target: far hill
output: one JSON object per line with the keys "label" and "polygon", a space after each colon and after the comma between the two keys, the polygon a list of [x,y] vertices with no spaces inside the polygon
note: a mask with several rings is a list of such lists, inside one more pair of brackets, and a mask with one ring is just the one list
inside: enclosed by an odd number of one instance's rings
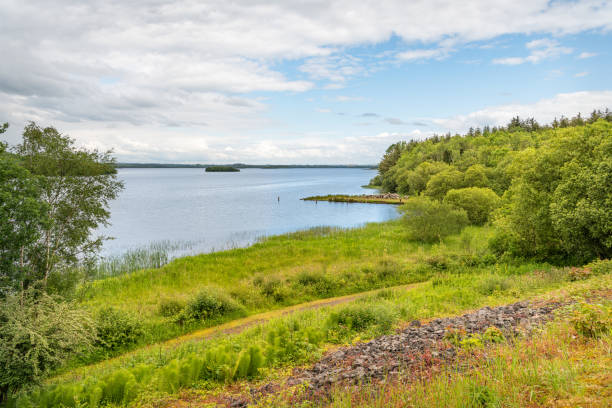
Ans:
{"label": "far hill", "polygon": [[239,169],[251,168],[272,169],[301,168],[351,168],[376,169],[377,165],[303,165],[299,164],[291,165],[276,165],[272,164],[254,165],[239,163],[226,165],[210,164],[190,164],[168,163],[117,163],[115,168],[201,168],[223,166],[230,166]]}

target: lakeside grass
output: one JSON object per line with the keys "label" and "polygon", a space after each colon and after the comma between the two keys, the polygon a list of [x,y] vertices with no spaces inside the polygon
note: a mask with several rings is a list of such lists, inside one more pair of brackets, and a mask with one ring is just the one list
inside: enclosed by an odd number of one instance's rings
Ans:
{"label": "lakeside grass", "polygon": [[[609,288],[612,284],[609,276],[594,277],[585,282],[570,282],[570,271],[538,263],[500,263],[488,252],[487,243],[491,230],[486,227],[471,227],[436,244],[425,245],[409,240],[399,220],[354,229],[318,228],[263,239],[251,247],[177,259],[159,269],[150,269],[89,283],[79,289],[80,304],[94,311],[109,305],[136,315],[145,327],[145,335],[135,351],[92,365],[66,367],[43,388],[44,392],[87,394],[93,384],[134,377],[139,382],[129,402],[153,404],[184,389],[217,390],[240,377],[221,380],[212,374],[170,386],[167,379],[183,362],[196,356],[213,355],[221,350],[231,350],[230,364],[212,370],[233,368],[244,351],[255,346],[267,351],[271,346],[268,340],[283,331],[287,336],[278,350],[285,357],[267,362],[256,378],[263,381],[290,367],[313,362],[328,348],[389,333],[393,327],[414,319],[426,319],[454,314],[487,305],[493,306],[529,298],[560,288],[575,293],[582,285],[590,288]],[[188,336],[182,340],[140,347],[262,311],[272,311],[307,301],[338,296],[418,281],[428,281],[412,291],[384,289],[344,305],[296,312],[289,316],[272,313],[270,321],[256,325],[236,334],[224,333],[201,341]],[[159,305],[169,299],[185,303],[202,290],[219,291],[241,305],[240,313],[223,315],[191,326],[178,326],[172,319],[159,314]],[[338,331],[330,322],[334,314],[343,313],[351,306],[372,316],[372,322],[364,327]]]}
{"label": "lakeside grass", "polygon": [[[102,308],[113,307],[134,315],[147,329],[139,345],[158,342],[201,328],[213,326],[236,318],[319,299],[351,294],[379,288],[424,281],[436,271],[456,265],[476,265],[494,262],[486,247],[490,229],[483,227],[469,227],[460,236],[450,237],[438,244],[427,245],[408,240],[400,220],[382,223],[371,224],[355,229],[343,229],[322,227],[263,239],[250,247],[186,257],[174,260],[160,268],[143,269],[132,273],[86,283],[78,291],[76,297],[81,305],[95,313]],[[238,314],[220,316],[190,325],[178,325],[169,317],[160,315],[160,307],[167,302],[175,302],[183,306],[201,291],[214,291],[230,298],[241,306]]]}
{"label": "lakeside grass", "polygon": [[[369,195],[351,195],[333,194],[335,195],[313,196],[302,198],[302,200],[307,201],[323,201],[334,202],[357,203],[382,204],[401,204],[405,202],[407,198],[382,198]],[[367,188],[378,188],[373,186]]]}

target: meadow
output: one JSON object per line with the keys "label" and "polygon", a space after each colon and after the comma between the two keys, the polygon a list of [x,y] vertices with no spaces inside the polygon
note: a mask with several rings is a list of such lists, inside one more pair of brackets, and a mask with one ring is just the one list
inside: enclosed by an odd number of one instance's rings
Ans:
{"label": "meadow", "polygon": [[[241,317],[315,300],[427,280],[434,272],[460,266],[478,266],[493,263],[496,259],[488,253],[487,242],[490,231],[487,227],[468,227],[461,235],[450,237],[438,244],[424,244],[406,239],[405,229],[398,220],[350,230],[330,228],[318,228],[263,239],[251,247],[175,259],[160,268],[144,269],[82,284],[74,295],[77,302],[94,314],[110,309],[128,315],[142,323],[143,333],[136,342],[112,351],[113,355],[139,345],[150,344]],[[185,310],[194,304],[203,292],[211,295],[207,301],[220,304],[221,310],[212,304],[202,311],[206,316],[185,317]],[[109,353],[92,358],[106,358]]]}
{"label": "meadow", "polygon": [[[24,395],[12,402],[40,406],[76,406],[74,401],[88,401],[89,406],[105,405],[156,404],[190,390],[199,393],[222,389],[228,384],[246,381],[264,381],[276,378],[289,368],[313,362],[328,349],[389,333],[402,322],[450,315],[487,305],[492,306],[535,297],[560,289],[571,294],[611,287],[610,274],[586,276],[586,281],[576,281],[576,270],[529,262],[498,263],[486,253],[487,228],[472,227],[437,244],[421,245],[403,238],[404,231],[396,221],[351,230],[317,229],[266,239],[252,247],[176,260],[158,270],[146,270],[90,283],[79,292],[84,305],[94,310],[107,299],[121,312],[140,308],[138,319],[144,322],[138,335],[142,338],[156,323],[181,327],[174,333],[194,331],[202,325],[181,326],[175,315],[192,309],[187,296],[185,305],[175,311],[174,317],[161,317],[159,309],[169,297],[159,299],[159,294],[172,288],[182,296],[189,289],[196,300],[203,287],[210,293],[211,281],[215,283],[216,298],[200,300],[206,307],[225,302],[226,311],[207,320],[210,325],[268,308],[278,308],[325,295],[329,297],[353,291],[361,291],[377,286],[419,281],[423,282],[412,288],[381,289],[346,304],[296,312],[289,315],[279,314],[268,321],[234,334],[223,334],[202,340],[189,337],[143,347],[139,342],[115,350],[114,354],[97,356],[104,362],[63,370],[39,389]],[[268,299],[258,280],[267,269],[274,269],[276,279],[283,279],[283,287],[294,292],[288,297]],[[249,288],[265,303],[247,303],[235,294],[239,285]],[[207,275],[194,272],[209,262],[215,262],[227,268]],[[314,262],[308,265],[300,263],[305,253],[310,253]],[[239,273],[224,275],[235,265],[243,265]],[[343,286],[331,284],[343,276],[346,280]],[[83,296],[96,286],[95,296]],[[171,335],[172,331],[164,331],[158,338]],[[378,258],[378,262],[357,262]],[[312,268],[320,273],[312,278]],[[259,253],[260,263],[252,262]],[[492,259],[489,264],[482,263],[482,259]],[[133,296],[121,292],[122,286]],[[339,395],[338,402],[349,397]],[[156,338],[149,333],[150,342]]]}
{"label": "meadow", "polygon": [[[95,365],[73,370],[50,380],[47,385],[26,397],[37,406],[54,406],[60,402],[67,406],[75,406],[71,401],[97,401],[102,404],[157,404],[190,392],[200,395],[215,390],[221,390],[229,384],[246,380],[263,382],[278,378],[291,367],[311,363],[320,357],[324,351],[337,346],[361,341],[387,333],[407,321],[451,315],[486,305],[493,306],[507,303],[520,299],[543,298],[567,298],[573,296],[583,296],[595,290],[608,290],[612,283],[610,274],[591,277],[585,280],[573,281],[572,269],[566,268],[560,269],[544,265],[527,264],[514,266],[508,265],[458,270],[437,273],[427,282],[412,290],[382,290],[349,304],[299,312],[289,316],[281,316],[261,325],[249,328],[238,334],[221,336],[203,341],[172,342],[142,349]],[[376,406],[377,390],[364,388],[357,397],[365,401],[368,394],[372,399],[372,406]],[[340,402],[358,398],[339,390],[333,406],[350,406]],[[397,389],[397,399],[403,393]]]}

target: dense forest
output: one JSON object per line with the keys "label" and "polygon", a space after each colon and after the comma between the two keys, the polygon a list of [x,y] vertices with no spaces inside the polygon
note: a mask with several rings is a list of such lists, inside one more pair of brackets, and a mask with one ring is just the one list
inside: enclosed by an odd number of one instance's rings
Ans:
{"label": "dense forest", "polygon": [[532,257],[560,262],[577,262],[612,256],[612,195],[612,112],[594,110],[586,120],[579,114],[571,119],[563,117],[548,125],[541,125],[533,119],[523,120],[516,116],[507,126],[470,129],[466,135],[436,135],[424,141],[397,142],[388,148],[378,167],[379,173],[369,184],[380,186],[384,191],[395,192],[413,197],[404,209],[414,222],[426,207],[430,212],[435,205],[446,215],[440,224],[452,231],[454,226],[460,227],[463,223],[460,214],[451,219],[454,210],[465,210],[469,222],[473,224],[493,223],[498,231],[489,244],[497,253],[523,257]]}

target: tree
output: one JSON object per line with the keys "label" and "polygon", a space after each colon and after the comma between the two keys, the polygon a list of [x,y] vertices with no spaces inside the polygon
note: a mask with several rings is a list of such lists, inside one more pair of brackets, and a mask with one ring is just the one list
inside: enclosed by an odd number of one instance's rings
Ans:
{"label": "tree", "polygon": [[433,200],[423,196],[418,196],[409,198],[404,205],[400,207],[400,211],[404,214],[403,219],[412,240],[413,239],[428,242],[434,242],[440,240],[446,236],[460,232],[463,228],[469,224],[467,214],[465,210],[456,208],[452,205]]}
{"label": "tree", "polygon": [[[0,143],[0,298],[10,291],[19,289],[20,285],[31,280],[27,273],[25,254],[25,250],[39,239],[41,229],[46,225],[45,206],[39,199],[39,190],[36,178],[20,165],[18,159],[11,154],[6,152],[6,145]],[[0,133],[4,132],[8,126],[6,124],[0,128]]]}
{"label": "tree", "polygon": [[449,190],[463,187],[463,173],[454,169],[448,169],[432,176],[427,183],[425,191],[425,195],[441,201]]}
{"label": "tree", "polygon": [[458,208],[464,209],[471,223],[477,225],[483,225],[488,221],[489,217],[493,210],[499,207],[501,199],[494,191],[488,188],[470,187],[469,188],[453,189],[448,192],[444,198],[444,202]]}
{"label": "tree", "polygon": [[610,149],[610,156],[590,166],[581,166],[577,163],[568,164],[564,169],[563,179],[553,193],[550,211],[553,228],[560,235],[563,248],[568,253],[578,255],[581,259],[589,260],[595,257],[600,258],[612,258],[612,149]]}
{"label": "tree", "polygon": [[493,250],[528,257],[534,257],[551,261],[579,263],[588,261],[596,257],[612,257],[612,251],[612,123],[601,120],[583,127],[561,128],[556,131],[556,137],[537,148],[526,149],[515,157],[508,169],[512,177],[511,185],[504,195],[504,203],[496,217],[497,232],[491,243]]}
{"label": "tree", "polygon": [[34,244],[27,247],[25,257],[28,261],[31,275],[45,283],[52,272],[59,271],[93,259],[101,246],[104,237],[92,237],[92,233],[100,224],[106,224],[109,217],[108,206],[109,201],[115,198],[122,188],[122,183],[116,180],[114,161],[109,152],[101,152],[75,148],[73,139],[61,134],[53,127],[42,128],[32,122],[24,128],[23,141],[15,150],[23,165],[29,172],[37,177],[41,200],[46,206],[45,216],[49,221],[40,232],[40,237]]}
{"label": "tree", "polygon": [[396,190],[403,194],[417,195],[424,191],[428,182],[432,176],[450,168],[450,166],[444,162],[426,161],[419,164],[414,170],[403,173]]}
{"label": "tree", "polygon": [[64,363],[67,358],[91,346],[95,338],[95,329],[92,321],[87,313],[76,308],[74,304],[59,302],[55,298],[31,288],[18,294],[12,294],[0,303],[0,369],[0,402],[4,400],[11,394],[25,387],[39,383],[49,372]]}
{"label": "tree", "polygon": [[463,183],[465,187],[486,187],[490,184],[487,176],[485,167],[480,164],[474,164],[465,171]]}

